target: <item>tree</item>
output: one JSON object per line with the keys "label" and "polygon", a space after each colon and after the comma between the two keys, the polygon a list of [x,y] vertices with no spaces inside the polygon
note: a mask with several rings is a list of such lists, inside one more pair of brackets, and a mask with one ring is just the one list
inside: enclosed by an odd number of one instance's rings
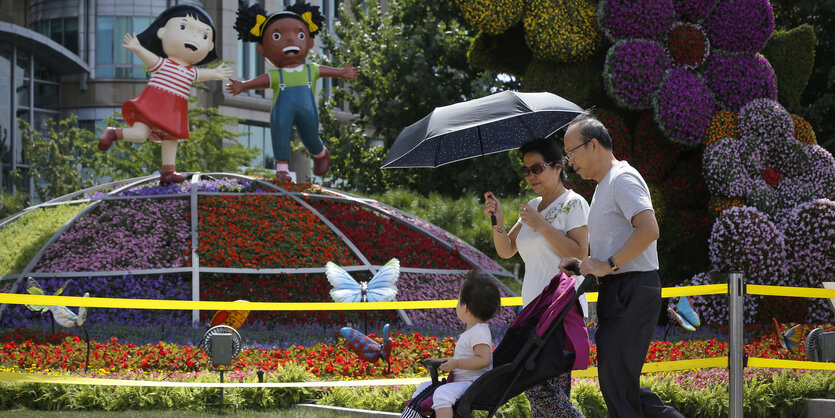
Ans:
{"label": "tree", "polygon": [[775,15],[775,22],[777,29],[788,30],[806,23],[813,25],[818,44],[815,50],[815,62],[812,74],[801,98],[801,104],[800,115],[807,119],[815,129],[819,144],[835,154],[835,0],[771,0]]}
{"label": "tree", "polygon": [[[41,200],[64,195],[93,185],[93,178],[109,174],[100,163],[103,159],[101,155],[97,155],[95,151],[97,140],[92,132],[77,127],[77,117],[73,115],[69,118],[56,122],[50,118],[46,121],[43,131],[34,128],[25,121],[20,120],[22,136],[27,139],[23,141],[24,155],[30,166],[29,175],[34,181],[35,191]],[[20,178],[21,174],[19,168],[12,173],[14,177]]]}
{"label": "tree", "polygon": [[[436,107],[481,97],[507,87],[495,74],[475,69],[467,64],[466,54],[472,36],[454,2],[427,2],[419,0],[397,0],[390,3],[389,13],[383,14],[378,0],[351,3],[351,8],[333,28],[336,38],[323,37],[324,46],[332,53],[333,66],[352,62],[360,67],[362,74],[345,88],[334,88],[334,99],[347,102],[352,112],[360,115],[349,133],[323,121],[323,135],[331,149],[335,180],[360,190],[381,193],[392,183],[426,194],[433,190],[446,195],[484,192],[484,171],[489,172],[491,188],[500,193],[518,194],[518,178],[506,154],[487,156],[484,163],[477,158],[436,169],[394,169],[403,173],[376,173],[389,148],[402,129],[427,115]],[[384,147],[380,149],[369,147],[361,132],[371,131],[374,137],[383,141]],[[319,116],[324,120],[327,108],[324,102]]]}

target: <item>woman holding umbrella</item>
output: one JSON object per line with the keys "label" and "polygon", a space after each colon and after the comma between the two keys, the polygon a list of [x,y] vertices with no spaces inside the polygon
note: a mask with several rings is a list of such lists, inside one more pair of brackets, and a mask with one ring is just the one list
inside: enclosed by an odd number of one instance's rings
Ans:
{"label": "woman holding umbrella", "polygon": [[[569,189],[563,183],[567,176],[563,170],[563,155],[555,140],[540,138],[523,144],[518,150],[522,153],[524,165],[521,170],[526,181],[539,196],[526,203],[521,203],[520,217],[509,231],[505,230],[502,206],[492,192],[485,193],[484,213],[489,217],[495,214],[497,221],[493,228],[493,242],[499,257],[510,258],[518,252],[526,265],[522,289],[523,305],[527,305],[537,297],[555,275],[559,274],[559,263],[562,258],[568,256],[584,259],[588,254],[588,233],[587,222],[589,206],[583,197]],[[569,371],[525,392],[531,406],[532,417],[583,416],[570,401],[571,376]]]}

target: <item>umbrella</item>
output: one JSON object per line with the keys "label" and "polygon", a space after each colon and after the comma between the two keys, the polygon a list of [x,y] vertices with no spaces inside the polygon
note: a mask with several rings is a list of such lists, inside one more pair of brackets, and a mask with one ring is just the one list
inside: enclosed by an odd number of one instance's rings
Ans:
{"label": "umbrella", "polygon": [[[432,168],[478,156],[482,156],[518,148],[524,143],[537,138],[547,137],[562,128],[584,109],[569,101],[551,93],[526,93],[505,91],[477,99],[437,108],[427,116],[407,127],[400,133],[391,148],[381,168],[413,168],[428,167]],[[494,226],[496,222],[494,214],[491,219]],[[483,168],[486,174],[486,163]]]}
{"label": "umbrella", "polygon": [[428,167],[432,168],[478,156],[482,156],[518,148],[524,143],[537,138],[549,136],[564,126],[584,110],[572,102],[550,93],[528,93],[505,91],[477,99],[436,108],[433,112],[417,122],[405,128],[398,136],[391,148],[381,168],[411,168]]}

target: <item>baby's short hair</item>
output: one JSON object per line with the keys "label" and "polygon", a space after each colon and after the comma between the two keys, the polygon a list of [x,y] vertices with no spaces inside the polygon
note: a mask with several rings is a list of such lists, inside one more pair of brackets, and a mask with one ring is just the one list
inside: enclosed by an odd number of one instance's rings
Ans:
{"label": "baby's short hair", "polygon": [[487,321],[492,318],[497,311],[500,305],[500,297],[499,290],[491,277],[483,270],[479,268],[475,268],[469,273],[462,286],[460,292],[460,303],[466,306],[472,314],[483,321]]}

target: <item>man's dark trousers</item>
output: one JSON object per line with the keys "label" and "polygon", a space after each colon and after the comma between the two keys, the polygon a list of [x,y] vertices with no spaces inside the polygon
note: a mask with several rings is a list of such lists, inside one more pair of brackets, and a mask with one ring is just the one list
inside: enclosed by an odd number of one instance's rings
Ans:
{"label": "man's dark trousers", "polygon": [[600,279],[600,290],[597,307],[599,323],[594,336],[597,345],[600,387],[611,417],[637,418],[644,417],[684,417],[680,413],[666,404],[647,387],[640,387],[639,379],[652,336],[657,324],[661,300],[661,290],[659,277],[656,271],[650,272],[631,272],[607,276]]}

